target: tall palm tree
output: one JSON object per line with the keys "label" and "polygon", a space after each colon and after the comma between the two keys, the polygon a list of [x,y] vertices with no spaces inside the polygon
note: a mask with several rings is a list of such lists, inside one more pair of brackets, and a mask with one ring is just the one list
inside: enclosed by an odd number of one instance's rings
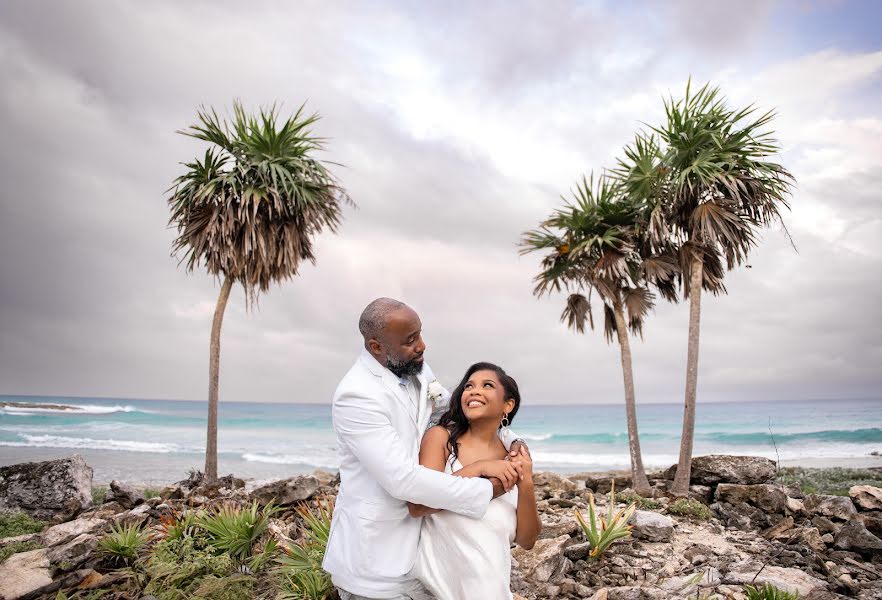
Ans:
{"label": "tall palm tree", "polygon": [[185,164],[187,171],[174,181],[168,201],[171,212],[169,224],[177,228],[178,236],[173,245],[173,253],[179,255],[189,272],[201,266],[222,282],[212,324],[209,357],[209,384],[205,476],[208,481],[217,480],[217,430],[220,333],[225,309],[233,284],[240,283],[244,289],[247,306],[251,306],[260,292],[266,292],[272,282],[281,282],[297,275],[303,260],[315,262],[313,238],[325,228],[335,233],[340,223],[342,205],[351,201],[346,193],[315,154],[323,148],[323,139],[313,135],[310,128],[319,118],[317,114],[305,116],[302,107],[293,115],[281,122],[276,106],[260,110],[257,116],[247,115],[240,102],[234,102],[231,120],[220,119],[214,110],[199,109],[198,123],[178,133],[210,143],[203,158]]}
{"label": "tall palm tree", "polygon": [[665,100],[666,122],[653,130],[661,139],[663,180],[654,192],[663,200],[665,218],[679,247],[684,297],[689,299],[690,306],[684,415],[679,459],[672,492],[679,495],[687,494],[691,474],[698,368],[701,293],[703,289],[717,294],[726,292],[723,282],[724,272],[744,263],[750,249],[757,245],[757,229],[781,222],[780,208],[790,209],[787,198],[792,189],[793,177],[783,166],[770,158],[779,151],[779,144],[768,126],[775,116],[774,111],[758,114],[754,105],[738,110],[729,108],[719,90],[705,85],[694,94],[689,83],[683,100]]}
{"label": "tall palm tree", "polygon": [[590,299],[595,291],[599,297],[604,310],[604,333],[609,343],[615,336],[619,342],[624,381],[625,401],[632,480],[632,486],[637,493],[647,495],[651,489],[643,466],[638,433],[629,331],[641,334],[644,319],[653,306],[654,296],[646,286],[643,263],[640,253],[640,206],[629,201],[619,185],[608,177],[599,177],[596,182],[592,176],[590,180],[584,177],[573,193],[574,201],[555,211],[538,229],[526,232],[521,242],[521,254],[538,251],[547,253],[541,263],[541,271],[535,278],[534,294],[539,297],[551,292],[565,290],[570,292],[561,317],[575,332],[584,333],[586,323],[595,328]]}

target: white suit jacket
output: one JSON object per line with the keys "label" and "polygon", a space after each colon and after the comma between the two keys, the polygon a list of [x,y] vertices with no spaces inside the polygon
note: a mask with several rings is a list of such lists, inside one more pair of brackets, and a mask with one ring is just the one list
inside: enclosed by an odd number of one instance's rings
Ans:
{"label": "white suit jacket", "polygon": [[[427,386],[435,378],[427,363],[418,377],[418,406],[414,405],[398,378],[365,350],[337,387],[333,401],[332,418],[341,457],[339,489],[323,566],[335,585],[352,593],[376,598],[393,597],[404,590],[417,553],[422,519],[409,517],[407,501],[481,518],[492,500],[492,484],[486,479],[457,477],[419,466],[419,449],[433,409],[427,397]],[[446,408],[450,395],[445,391],[445,396],[439,409]]]}

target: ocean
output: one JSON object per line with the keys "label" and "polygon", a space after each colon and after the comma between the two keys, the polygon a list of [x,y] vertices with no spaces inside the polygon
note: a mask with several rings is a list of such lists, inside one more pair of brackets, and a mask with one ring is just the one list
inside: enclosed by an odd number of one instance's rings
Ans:
{"label": "ocean", "polygon": [[[0,465],[61,457],[76,452],[82,454],[95,471],[95,482],[106,482],[115,478],[135,483],[155,485],[183,479],[191,468],[203,469],[206,414],[206,402],[142,400],[119,398],[79,398],[0,395],[0,401],[79,406],[77,413],[46,408],[0,408]],[[882,400],[831,400],[821,401],[698,403],[694,455],[717,453],[763,456],[791,463],[809,459],[845,459],[863,457],[882,450]],[[338,465],[337,445],[331,424],[330,405],[219,402],[219,473],[251,478],[288,476],[320,468],[333,471]],[[511,427],[529,442],[536,469],[569,472],[628,468],[629,460],[624,408],[622,404],[591,405],[523,406]],[[676,463],[682,424],[682,403],[637,405],[643,459],[646,468],[664,468]]]}

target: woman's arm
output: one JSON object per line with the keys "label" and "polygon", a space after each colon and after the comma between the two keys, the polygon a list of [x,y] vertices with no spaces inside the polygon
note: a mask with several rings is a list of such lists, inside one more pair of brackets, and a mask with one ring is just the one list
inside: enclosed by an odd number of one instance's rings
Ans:
{"label": "woman's arm", "polygon": [[[425,433],[421,443],[419,458],[420,465],[436,471],[443,472],[449,455],[447,444],[449,433],[445,427],[433,426]],[[408,510],[411,517],[420,517],[440,512],[440,509],[435,509],[419,504],[408,502]]]}
{"label": "woman's arm", "polygon": [[518,482],[517,527],[515,541],[523,548],[529,550],[534,546],[542,527],[536,504],[532,474],[532,461],[526,449],[519,449],[519,456],[513,459],[515,463],[520,463],[523,478]]}

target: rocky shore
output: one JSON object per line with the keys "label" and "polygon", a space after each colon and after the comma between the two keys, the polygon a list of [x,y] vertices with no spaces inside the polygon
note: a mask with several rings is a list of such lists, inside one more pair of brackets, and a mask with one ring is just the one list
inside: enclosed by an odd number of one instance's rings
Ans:
{"label": "rocky shore", "polygon": [[[566,477],[550,472],[536,473],[536,491],[543,524],[542,535],[533,550],[513,549],[512,587],[519,598],[621,600],[680,598],[745,599],[744,584],[770,584],[809,600],[844,598],[882,599],[882,488],[860,485],[851,487],[848,497],[804,493],[797,484],[773,484],[777,468],[770,460],[752,457],[711,456],[695,458],[689,499],[675,498],[668,493],[674,470],[651,474],[652,498],[641,498],[630,492],[628,475],[621,473],[582,473]],[[95,591],[95,598],[139,598],[117,589],[124,575],[109,566],[97,551],[100,539],[117,523],[136,523],[153,532],[162,531],[163,522],[194,508],[274,502],[283,508],[271,518],[268,532],[280,542],[297,541],[306,533],[297,505],[336,495],[337,476],[324,472],[276,481],[244,481],[228,475],[213,485],[204,485],[198,472],[161,490],[158,497],[144,498],[142,493],[122,482],[113,482],[101,504],[93,505],[90,469],[78,455],[62,460],[0,467],[0,513],[22,512],[49,523],[42,531],[0,540],[0,551],[15,544],[31,544],[34,548],[12,554],[0,565],[0,597],[8,600],[53,598]],[[586,514],[590,493],[601,512],[605,512],[611,485],[615,485],[617,506],[637,501],[631,537],[614,544],[603,560],[588,559],[590,547],[574,517],[574,509]],[[114,593],[101,596],[101,589]]]}

